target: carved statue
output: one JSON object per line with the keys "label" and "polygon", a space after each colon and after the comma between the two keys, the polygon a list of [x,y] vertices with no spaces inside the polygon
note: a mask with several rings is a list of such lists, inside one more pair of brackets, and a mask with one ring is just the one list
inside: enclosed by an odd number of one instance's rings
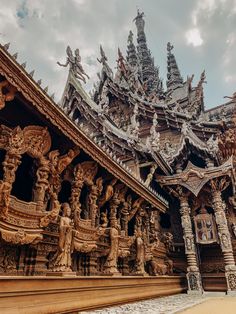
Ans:
{"label": "carved statue", "polygon": [[67,154],[60,156],[60,154],[58,150],[54,150],[50,152],[48,156],[50,163],[50,170],[49,183],[52,190],[57,194],[59,193],[61,186],[61,182],[60,175],[65,169],[80,152],[81,151],[77,148],[73,149],[70,149]]}
{"label": "carved statue", "polygon": [[143,235],[141,230],[142,229],[138,228],[135,233],[136,237],[136,274],[144,275],[146,273],[145,270],[144,265],[145,267],[145,247],[144,242],[142,236]]}
{"label": "carved statue", "polygon": [[71,49],[70,46],[67,46],[66,53],[67,51],[67,59],[65,64],[62,64],[59,62],[56,63],[61,66],[66,67],[69,65],[70,69],[70,71],[77,79],[81,80],[85,83],[86,83],[85,76],[89,79],[89,77],[85,72],[81,64],[81,59],[79,51],[79,49],[76,49],[75,51],[75,55],[74,57]]}
{"label": "carved statue", "polygon": [[148,174],[144,184],[145,184],[145,186],[149,187],[150,184],[153,178],[153,176],[155,172],[155,171],[157,168],[157,164],[153,164],[150,169],[150,170],[149,174]]}
{"label": "carved statue", "polygon": [[49,167],[49,160],[48,160],[45,158],[41,158],[39,164],[39,166],[36,172],[36,180],[35,185],[33,191],[33,201],[37,203],[37,210],[43,210],[43,206],[44,208],[46,206],[45,197],[45,193],[46,191],[49,187],[49,182],[48,180],[50,168]]}
{"label": "carved statue", "polygon": [[112,77],[113,75],[113,73],[107,62],[108,60],[102,47],[102,45],[100,45],[100,51],[101,57],[99,60],[97,57],[97,61],[102,64],[103,68],[102,69],[102,73],[107,73],[105,74],[109,77]]}
{"label": "carved statue", "polygon": [[99,103],[99,104],[105,113],[107,113],[109,106],[109,99],[108,94],[109,90],[106,84],[106,82],[103,86],[101,95],[101,99]]}
{"label": "carved statue", "polygon": [[128,195],[127,199],[124,203],[123,201],[123,206],[120,211],[121,219],[120,217],[121,225],[121,230],[123,230],[125,231],[125,235],[128,235],[128,228],[129,214],[131,209],[132,203],[132,196],[130,195]]}
{"label": "carved statue", "polygon": [[10,202],[10,195],[11,189],[12,187],[10,183],[0,180],[0,216],[1,218],[5,218],[7,215],[8,209]]}
{"label": "carved statue", "polygon": [[[16,91],[16,88],[10,84],[7,80],[3,80],[5,81],[0,82],[0,110],[4,108],[5,107],[5,103],[14,99]],[[3,90],[4,88],[7,89],[7,92],[4,92]]]}
{"label": "carved statue", "polygon": [[117,179],[116,178],[114,179],[107,185],[104,195],[99,199],[98,206],[101,207],[108,201],[110,200],[114,193],[114,186],[117,182]]}
{"label": "carved statue", "polygon": [[161,263],[156,260],[152,259],[153,260],[149,261],[149,270],[150,274],[154,276],[161,275],[169,275],[173,273],[173,261],[168,258],[165,258],[164,263]]}
{"label": "carved statue", "polygon": [[59,231],[59,235],[58,250],[56,253],[56,257],[54,262],[53,260],[53,267],[52,271],[55,272],[71,272],[71,256],[72,250],[73,222],[71,218],[70,219],[71,214],[71,210],[69,204],[67,203],[63,203],[62,205],[63,215],[60,219]]}
{"label": "carved statue", "polygon": [[118,270],[117,269],[117,263],[119,246],[120,232],[120,226],[119,226],[117,221],[111,221],[111,226],[109,231],[110,239],[110,249],[105,265],[105,269],[107,273],[114,275],[119,274]]}
{"label": "carved statue", "polygon": [[89,211],[88,216],[90,217],[92,226],[95,226],[95,222],[98,209],[97,200],[99,196],[102,192],[103,186],[103,181],[101,177],[96,180],[96,184],[92,184],[94,183],[91,181],[90,186],[90,192],[88,193],[87,200],[87,206]]}
{"label": "carved statue", "polygon": [[168,232],[165,232],[163,235],[163,240],[166,247],[168,251],[170,251],[173,245],[173,237],[172,233]]}
{"label": "carved statue", "polygon": [[101,225],[100,223],[101,228],[107,228],[108,224],[107,211],[106,212],[102,212],[100,216],[101,220]]}

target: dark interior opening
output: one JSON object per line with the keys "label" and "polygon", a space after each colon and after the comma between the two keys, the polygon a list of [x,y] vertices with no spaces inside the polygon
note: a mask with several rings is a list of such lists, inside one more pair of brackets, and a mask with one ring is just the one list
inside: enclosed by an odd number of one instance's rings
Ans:
{"label": "dark interior opening", "polygon": [[69,199],[71,195],[71,184],[70,182],[65,180],[66,181],[63,181],[61,185],[61,189],[59,193],[58,198],[59,202],[62,203],[69,202]]}
{"label": "dark interior opening", "polygon": [[22,156],[21,163],[18,168],[16,172],[16,178],[14,183],[13,184],[12,190],[11,194],[21,200],[28,202],[32,201],[32,195],[34,179],[34,159],[26,154],[25,154],[23,155]]}
{"label": "dark interior opening", "polygon": [[128,226],[128,234],[129,236],[133,236],[134,235],[135,221],[135,217],[134,217],[129,221]]}
{"label": "dark interior opening", "polygon": [[161,213],[160,216],[160,224],[163,229],[169,229],[171,226],[170,215],[166,213]]}

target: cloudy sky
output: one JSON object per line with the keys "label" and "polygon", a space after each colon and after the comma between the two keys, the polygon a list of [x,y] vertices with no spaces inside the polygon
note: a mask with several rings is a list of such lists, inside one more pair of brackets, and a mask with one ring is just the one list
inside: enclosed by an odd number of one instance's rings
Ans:
{"label": "cloudy sky", "polygon": [[97,0],[0,0],[0,40],[2,44],[11,42],[10,53],[19,52],[18,58],[19,62],[27,61],[27,71],[35,70],[35,79],[43,78],[43,86],[49,85],[50,93],[56,92],[56,99],[59,100],[65,84],[67,75],[67,69],[59,67],[55,62],[59,61],[64,62],[66,58],[65,48],[69,44],[72,49],[80,48],[83,66],[91,78],[86,89],[91,87],[93,81],[96,81],[100,65],[96,60],[99,55],[99,45],[102,44],[112,67],[114,69],[118,45],[126,56],[126,46],[128,33],[130,29],[136,34],[135,24],[131,21],[136,15],[137,7],[145,13],[145,28],[148,45],[155,59],[155,64],[159,66],[161,77],[166,81],[166,44],[169,40],[174,46],[174,52],[183,78],[195,73],[194,84],[198,81],[201,72],[206,69],[207,83],[205,87],[205,107],[209,108],[220,104],[224,102],[223,96],[232,94],[236,89],[236,0]]}

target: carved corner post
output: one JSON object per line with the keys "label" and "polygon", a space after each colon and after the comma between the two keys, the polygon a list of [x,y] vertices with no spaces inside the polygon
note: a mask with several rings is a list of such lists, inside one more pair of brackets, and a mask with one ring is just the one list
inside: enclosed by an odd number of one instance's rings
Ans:
{"label": "carved corner post", "polygon": [[188,202],[188,197],[189,193],[185,193],[181,187],[177,187],[177,191],[180,202],[180,206],[181,222],[183,230],[183,234],[185,245],[185,252],[187,259],[187,273],[186,275],[188,283],[188,294],[198,294],[203,292],[201,277],[199,270],[195,244],[194,237],[191,220],[189,203]]}
{"label": "carved corner post", "polygon": [[228,185],[226,178],[222,178],[212,179],[210,182],[212,197],[213,207],[215,215],[218,232],[220,243],[221,248],[223,255],[225,266],[225,274],[227,285],[227,294],[236,293],[236,268],[235,263],[232,246],[231,238],[229,230],[225,213],[225,206],[222,200],[221,193]]}
{"label": "carved corner post", "polygon": [[10,201],[10,196],[12,188],[12,186],[15,181],[15,177],[16,171],[21,162],[21,155],[8,151],[7,152],[5,158],[3,162],[3,172],[4,170],[3,181],[1,182],[0,189],[0,217],[6,217],[7,214]]}

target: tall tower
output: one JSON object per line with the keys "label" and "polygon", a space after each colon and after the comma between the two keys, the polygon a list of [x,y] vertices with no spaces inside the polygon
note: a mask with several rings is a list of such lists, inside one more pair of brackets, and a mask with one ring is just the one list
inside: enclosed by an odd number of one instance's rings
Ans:
{"label": "tall tower", "polygon": [[175,57],[173,53],[172,54],[173,45],[170,44],[170,42],[168,42],[167,47],[167,83],[166,81],[167,89],[167,93],[169,93],[173,90],[179,87],[183,86],[183,79],[181,76]]}
{"label": "tall tower", "polygon": [[144,30],[145,22],[143,18],[144,14],[143,11],[141,14],[138,9],[137,15],[134,20],[137,28],[137,46],[138,56],[140,64],[141,70],[141,78],[143,82],[147,84],[147,90],[148,94],[155,93],[159,96],[162,92],[162,83],[160,79],[159,78],[158,68],[156,68],[154,64],[154,60],[151,55],[151,53],[147,46],[146,37]]}
{"label": "tall tower", "polygon": [[127,52],[127,60],[129,64],[132,68],[135,68],[137,66],[138,62],[138,60],[135,46],[133,42],[133,34],[131,30],[129,33],[128,39]]}

